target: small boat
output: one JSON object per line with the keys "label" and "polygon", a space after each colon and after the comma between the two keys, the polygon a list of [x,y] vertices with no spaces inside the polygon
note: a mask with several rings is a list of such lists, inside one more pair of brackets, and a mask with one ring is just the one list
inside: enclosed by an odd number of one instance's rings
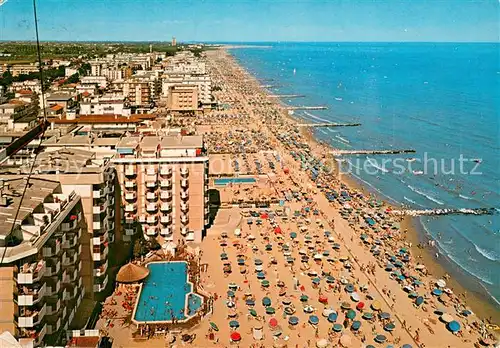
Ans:
{"label": "small boat", "polygon": [[477,163],[481,163],[483,161],[480,159],[472,159],[473,162]]}
{"label": "small boat", "polygon": [[416,159],[412,157],[411,158],[407,158],[406,161],[409,162],[414,162]]}
{"label": "small boat", "polygon": [[335,100],[340,101],[344,100],[343,99],[339,97],[336,97]]}
{"label": "small boat", "polygon": [[424,174],[424,172],[420,170],[417,170],[413,171],[413,174],[416,175],[420,175]]}

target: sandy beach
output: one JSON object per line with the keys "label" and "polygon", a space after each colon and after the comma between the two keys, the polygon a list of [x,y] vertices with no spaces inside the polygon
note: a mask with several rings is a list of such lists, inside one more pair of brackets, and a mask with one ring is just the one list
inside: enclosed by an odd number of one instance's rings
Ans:
{"label": "sandy beach", "polygon": [[[103,315],[96,326],[109,332],[118,347],[162,346],[221,347],[464,347],[487,346],[496,342],[494,327],[481,319],[498,317],[498,312],[472,294],[462,295],[465,290],[447,276],[426,249],[417,248],[417,234],[410,221],[390,215],[391,208],[351,180],[338,176],[335,169],[324,164],[333,162],[328,148],[297,127],[295,121],[277,100],[268,97],[258,81],[241,68],[225,49],[208,50],[208,63],[214,84],[221,89],[215,93],[217,100],[228,105],[227,110],[214,112],[195,122],[196,131],[203,134],[210,154],[210,175],[254,178],[253,182],[212,187],[220,193],[221,204],[213,225],[200,245],[202,269],[199,288],[213,301],[213,310],[195,326],[179,332],[175,327],[170,328],[178,339],[172,342],[172,333],[153,335],[148,339],[137,337],[134,324],[124,325],[122,318],[131,314],[119,307],[122,293],[115,292],[105,305],[108,315]],[[191,335],[189,342],[181,342],[181,333]],[[256,209],[255,204],[264,204],[268,208]]]}

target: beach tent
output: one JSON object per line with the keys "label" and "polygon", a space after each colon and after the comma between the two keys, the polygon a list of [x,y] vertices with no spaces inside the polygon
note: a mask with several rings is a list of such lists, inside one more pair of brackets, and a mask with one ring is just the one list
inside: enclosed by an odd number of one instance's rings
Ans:
{"label": "beach tent", "polygon": [[325,348],[329,346],[329,342],[325,339],[321,339],[316,342],[316,347],[319,348]]}
{"label": "beach tent", "polygon": [[143,280],[148,276],[150,272],[148,268],[135,264],[131,262],[121,267],[116,276],[116,281],[120,283],[134,283]]}
{"label": "beach tent", "polygon": [[256,340],[262,340],[264,337],[263,333],[262,326],[257,326],[253,328],[253,338]]}

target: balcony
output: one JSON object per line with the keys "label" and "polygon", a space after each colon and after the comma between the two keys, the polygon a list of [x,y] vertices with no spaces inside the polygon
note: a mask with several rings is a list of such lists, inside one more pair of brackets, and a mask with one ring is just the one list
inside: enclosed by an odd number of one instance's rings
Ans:
{"label": "balcony", "polygon": [[108,241],[108,234],[106,233],[98,237],[93,237],[92,240],[93,245],[99,245],[103,244]]}
{"label": "balcony", "polygon": [[61,228],[62,232],[68,232],[78,227],[78,220],[77,215],[71,215],[75,217],[72,221],[67,222],[63,222],[61,225]]}
{"label": "balcony", "polygon": [[184,179],[182,179],[180,184],[181,186],[181,188],[188,188],[189,184],[188,180]]}
{"label": "balcony", "polygon": [[100,277],[106,274],[108,267],[108,261],[104,262],[106,263],[100,265],[95,268],[94,268],[93,272],[95,277]]}
{"label": "balcony", "polygon": [[180,206],[180,210],[183,212],[188,212],[189,210],[189,204],[185,202],[181,202]]}
{"label": "balcony", "polygon": [[135,204],[126,204],[125,207],[125,212],[135,212],[137,208]]}
{"label": "balcony", "polygon": [[162,166],[160,169],[160,175],[166,177],[171,176],[172,174],[172,170],[171,168],[166,166]]}
{"label": "balcony", "polygon": [[45,303],[42,308],[39,310],[33,310],[21,308],[20,310],[20,314],[18,318],[18,326],[21,328],[28,328],[33,327],[41,323],[46,313],[47,309]]}
{"label": "balcony", "polygon": [[41,287],[37,288],[28,288],[25,286],[21,286],[17,298],[17,304],[20,306],[31,306],[39,302],[45,296],[46,292],[46,287],[45,282]]}
{"label": "balcony", "polygon": [[53,245],[48,245],[49,243],[48,242],[46,246],[43,247],[43,256],[46,257],[52,257],[56,256],[60,253],[61,249],[61,244],[60,240],[58,240],[49,244],[51,244]]}
{"label": "balcony", "polygon": [[77,267],[72,267],[70,270],[69,268],[65,276],[63,277],[62,282],[65,284],[72,284],[77,281],[78,275],[78,271]]}
{"label": "balcony", "polygon": [[105,212],[108,206],[107,201],[102,201],[104,202],[94,203],[93,210],[93,214],[100,214]]}
{"label": "balcony", "polygon": [[182,177],[187,177],[189,174],[189,169],[186,167],[184,167],[180,169],[180,173]]}
{"label": "balcony", "polygon": [[94,286],[94,292],[99,292],[104,291],[108,283],[108,276],[106,276],[102,283],[95,283]]}
{"label": "balcony", "polygon": [[157,211],[157,205],[153,203],[149,203],[147,204],[146,205],[146,211],[152,213]]}
{"label": "balcony", "polygon": [[189,191],[187,190],[182,192],[181,192],[180,196],[182,200],[188,200],[189,198]]}
{"label": "balcony", "polygon": [[79,237],[79,233],[68,233],[64,235],[63,234],[62,240],[63,238],[62,247],[63,249],[67,249],[75,247],[77,245]]}
{"label": "balcony", "polygon": [[188,214],[181,214],[181,215],[180,219],[181,223],[185,225],[189,223],[189,218]]}
{"label": "balcony", "polygon": [[125,228],[125,235],[127,236],[131,236],[135,235],[136,231],[136,229],[134,228]]}
{"label": "balcony", "polygon": [[115,211],[114,207],[108,207],[108,214],[107,212],[108,219],[111,219],[115,217]]}
{"label": "balcony", "polygon": [[172,227],[170,226],[166,226],[168,227],[162,227],[160,230],[160,231],[161,236],[168,237],[166,236],[171,236],[172,232]]}
{"label": "balcony", "polygon": [[148,167],[146,170],[146,175],[147,175],[151,176],[156,175],[156,168],[152,167]]}
{"label": "balcony", "polygon": [[56,302],[54,303],[48,303],[47,311],[47,315],[51,315],[56,313],[60,310],[61,306],[61,299],[58,298]]}
{"label": "balcony", "polygon": [[19,343],[24,347],[39,347],[43,345],[43,340],[47,332],[47,324],[44,324],[32,329],[23,329],[19,330]]}
{"label": "balcony", "polygon": [[180,232],[182,236],[186,236],[189,232],[189,231],[188,227],[182,227],[180,231]]}
{"label": "balcony", "polygon": [[162,203],[160,207],[160,210],[163,212],[167,212],[171,211],[172,207],[171,204],[167,203]]}
{"label": "balcony", "polygon": [[167,201],[172,199],[172,193],[168,191],[162,191],[160,194],[160,199],[164,201]]}
{"label": "balcony", "polygon": [[139,223],[146,223],[146,216],[147,215],[143,214],[141,215],[140,215],[138,219]]}
{"label": "balcony", "polygon": [[62,262],[63,267],[67,267],[72,265],[75,264],[78,258],[78,254],[75,250],[75,252],[71,252],[71,250],[68,250],[67,254],[66,252],[66,257],[63,257]]}
{"label": "balcony", "polygon": [[146,235],[149,236],[156,236],[157,234],[157,228],[155,227],[146,227],[145,232],[146,230]]}
{"label": "balcony", "polygon": [[57,277],[56,277],[49,278],[51,279],[47,281],[47,285],[46,294],[48,296],[52,296],[58,294],[61,288],[61,280]]}
{"label": "balcony", "polygon": [[108,231],[113,230],[115,228],[115,224],[114,221],[109,221],[108,219]]}
{"label": "balcony", "polygon": [[129,192],[125,193],[125,200],[130,201],[135,201],[137,198],[137,194],[134,192]]}
{"label": "balcony", "polygon": [[146,199],[149,201],[156,201],[158,196],[157,195],[155,192],[147,192],[146,195]]}
{"label": "balcony", "polygon": [[93,198],[96,199],[104,197],[107,193],[106,188],[104,187],[101,188],[93,191]]}
{"label": "balcony", "polygon": [[17,280],[18,284],[32,284],[39,281],[44,275],[46,270],[46,262],[42,260],[38,262],[30,264],[26,263],[22,265],[17,276]]}
{"label": "balcony", "polygon": [[109,195],[108,198],[107,203],[109,208],[109,206],[114,206],[115,202],[115,197],[113,195]]}
{"label": "balcony", "polygon": [[153,189],[151,188],[156,188],[157,182],[156,180],[147,180],[145,184],[147,188]]}
{"label": "balcony", "polygon": [[135,222],[136,216],[132,214],[125,214],[125,223],[128,224],[133,224]]}
{"label": "balcony", "polygon": [[114,194],[115,190],[115,188],[114,184],[110,182],[110,184],[107,189],[109,194]]}
{"label": "balcony", "polygon": [[137,174],[135,166],[126,166],[124,172],[125,176],[130,177],[135,176]]}
{"label": "balcony", "polygon": [[137,184],[136,181],[128,180],[127,180],[123,183],[125,183],[125,188],[131,190],[136,189]]}
{"label": "balcony", "polygon": [[170,224],[172,222],[172,218],[170,214],[162,216],[161,215],[160,222],[165,225],[167,224]]}
{"label": "balcony", "polygon": [[94,246],[93,253],[93,260],[96,261],[103,261],[107,260],[108,251],[109,251],[108,247],[106,246],[103,250],[97,249]]}
{"label": "balcony", "polygon": [[160,184],[161,189],[168,189],[172,188],[172,181],[170,180],[162,180],[161,179]]}
{"label": "balcony", "polygon": [[57,274],[58,274],[61,269],[61,262],[58,258],[56,262],[47,261],[49,262],[46,267],[46,270],[44,276],[49,277],[51,277]]}
{"label": "balcony", "polygon": [[154,226],[157,222],[157,216],[155,215],[151,216],[148,216],[146,220],[147,223],[150,224],[154,224]]}

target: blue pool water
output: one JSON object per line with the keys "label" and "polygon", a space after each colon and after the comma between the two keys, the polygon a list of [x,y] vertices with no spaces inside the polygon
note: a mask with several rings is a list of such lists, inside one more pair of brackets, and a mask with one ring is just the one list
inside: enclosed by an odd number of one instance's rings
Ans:
{"label": "blue pool water", "polygon": [[221,179],[216,179],[214,180],[214,184],[220,186],[224,186],[230,184],[252,184],[256,182],[256,178],[219,178]]}
{"label": "blue pool water", "polygon": [[[397,175],[396,163],[380,163],[395,157],[381,156],[348,158],[355,177],[372,190],[385,197],[392,203],[404,204],[416,209],[448,207],[452,208],[493,207],[500,208],[500,182],[499,178],[500,158],[500,119],[498,111],[500,104],[500,68],[499,44],[430,43],[265,43],[271,48],[248,48],[231,50],[232,54],[253,74],[259,78],[272,80],[278,87],[271,90],[277,94],[304,94],[304,98],[282,100],[288,105],[327,105],[329,110],[296,112],[294,116],[309,122],[360,122],[362,127],[330,128],[316,128],[314,136],[338,149],[416,149],[415,162],[399,161],[410,170]],[[423,239],[433,238],[438,246],[439,257],[454,275],[466,275],[459,280],[474,291],[480,290],[500,307],[500,214],[492,216],[445,216],[437,218],[424,217],[420,219]],[[460,170],[460,155],[468,160]],[[413,171],[423,173],[415,176]]]}
{"label": "blue pool water", "polygon": [[[198,295],[192,293],[192,285],[188,283],[187,270],[187,264],[184,262],[162,262],[160,263],[152,263],[147,266],[150,271],[150,274],[143,285],[138,302],[134,320],[141,322],[170,321],[174,318],[178,320],[183,320],[190,316],[194,315],[201,306],[202,302],[202,298]],[[188,309],[187,317],[185,312],[186,295],[188,295]]]}

